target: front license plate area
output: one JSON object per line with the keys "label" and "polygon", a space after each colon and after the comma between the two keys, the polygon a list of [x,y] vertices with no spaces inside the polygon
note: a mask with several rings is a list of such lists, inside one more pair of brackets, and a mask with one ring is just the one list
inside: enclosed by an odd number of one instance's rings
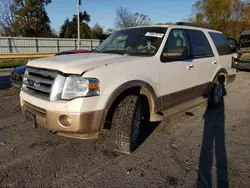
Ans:
{"label": "front license plate area", "polygon": [[37,127],[36,120],[36,116],[30,112],[29,111],[25,111],[25,116],[27,121],[31,122],[34,127]]}

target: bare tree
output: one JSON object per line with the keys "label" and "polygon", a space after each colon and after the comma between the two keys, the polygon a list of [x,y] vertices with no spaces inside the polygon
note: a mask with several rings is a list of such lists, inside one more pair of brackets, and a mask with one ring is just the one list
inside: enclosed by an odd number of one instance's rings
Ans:
{"label": "bare tree", "polygon": [[115,24],[116,22],[116,27],[121,28],[119,29],[125,28],[138,26],[147,25],[149,24],[151,20],[150,19],[148,16],[148,15],[137,13],[131,13],[128,9],[120,7],[116,11],[116,17]]}
{"label": "bare tree", "polygon": [[11,7],[12,5],[12,0],[0,0],[0,27],[1,33],[2,35],[6,35],[8,33],[10,26],[14,21],[14,15]]}

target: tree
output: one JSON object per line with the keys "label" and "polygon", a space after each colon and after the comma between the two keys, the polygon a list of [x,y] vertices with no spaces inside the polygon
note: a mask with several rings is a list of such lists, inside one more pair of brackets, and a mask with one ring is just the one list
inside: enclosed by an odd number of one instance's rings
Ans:
{"label": "tree", "polygon": [[200,26],[208,26],[214,29],[222,31],[225,35],[238,38],[241,32],[249,28],[250,26],[250,4],[245,0],[198,0],[193,6],[193,15],[190,21]]}
{"label": "tree", "polygon": [[35,37],[47,37],[51,35],[52,33],[50,26],[50,20],[45,9],[45,5],[46,7],[50,2],[51,4],[51,0],[38,0],[40,1],[34,0],[14,0],[12,5],[11,6],[14,16],[14,21],[10,26],[11,29],[10,34],[13,36]]}
{"label": "tree", "polygon": [[[71,21],[67,18],[64,23],[61,27],[59,36],[62,38],[76,38],[78,35],[78,15],[73,15],[73,17]],[[91,19],[89,14],[85,11],[80,13],[80,38],[91,38],[91,30],[87,23],[89,23]]]}
{"label": "tree", "polygon": [[0,25],[1,35],[8,35],[9,33],[10,27],[13,22],[14,22],[14,16],[13,11],[11,7],[11,6],[13,2],[10,0],[0,0]]}
{"label": "tree", "polygon": [[119,29],[125,28],[138,26],[147,25],[150,23],[150,18],[146,15],[138,13],[131,13],[128,9],[120,7],[116,11],[116,27],[121,28]]}
{"label": "tree", "polygon": [[103,29],[97,22],[94,27],[92,29],[92,38],[97,39],[101,39],[103,34]]}
{"label": "tree", "polygon": [[64,22],[64,23],[61,27],[61,29],[59,35],[61,38],[64,38],[66,34],[67,30],[67,26],[68,28],[70,24],[69,18],[68,20],[68,16],[67,18]]}

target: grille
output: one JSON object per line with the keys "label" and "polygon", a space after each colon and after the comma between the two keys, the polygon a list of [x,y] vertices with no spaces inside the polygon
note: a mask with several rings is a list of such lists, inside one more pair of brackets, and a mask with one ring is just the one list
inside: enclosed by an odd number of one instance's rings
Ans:
{"label": "grille", "polygon": [[26,92],[36,97],[51,101],[57,100],[62,89],[65,80],[63,76],[62,76],[56,72],[48,70],[27,67],[23,80],[23,85],[22,89]]}

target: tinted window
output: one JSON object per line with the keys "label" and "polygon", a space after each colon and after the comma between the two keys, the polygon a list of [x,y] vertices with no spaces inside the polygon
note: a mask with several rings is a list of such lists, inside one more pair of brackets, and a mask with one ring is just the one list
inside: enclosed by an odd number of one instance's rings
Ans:
{"label": "tinted window", "polygon": [[174,51],[176,48],[181,47],[188,47],[189,49],[189,46],[187,34],[185,30],[181,29],[173,29],[171,30],[166,43],[164,48],[163,52],[167,53],[168,52]]}
{"label": "tinted window", "polygon": [[210,35],[216,47],[219,54],[220,55],[225,55],[232,54],[232,52],[227,40],[224,36],[223,34],[219,33],[209,32]]}
{"label": "tinted window", "polygon": [[202,31],[194,30],[187,30],[190,40],[192,51],[192,56],[193,54],[194,58],[205,57],[209,57],[213,56],[213,53],[210,45],[205,35]]}

